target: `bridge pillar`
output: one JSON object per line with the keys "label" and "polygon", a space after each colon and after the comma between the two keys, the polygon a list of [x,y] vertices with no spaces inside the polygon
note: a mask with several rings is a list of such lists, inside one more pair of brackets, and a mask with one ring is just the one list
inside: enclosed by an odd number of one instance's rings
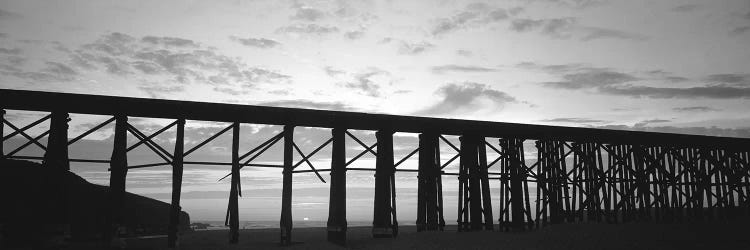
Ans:
{"label": "bridge pillar", "polygon": [[229,243],[234,244],[238,243],[239,233],[239,227],[238,198],[241,194],[240,177],[239,168],[240,170],[239,155],[239,146],[240,128],[239,123],[236,122],[232,124],[233,137],[232,138],[232,159],[230,193],[228,208],[228,224],[230,228]]}
{"label": "bridge pillar", "polygon": [[418,184],[417,231],[422,231],[426,230],[433,231],[438,229],[442,230],[444,225],[444,220],[442,220],[442,206],[441,208],[442,194],[440,185],[441,174],[439,154],[438,135],[433,133],[424,133],[419,135],[419,152]]}
{"label": "bridge pillar", "polygon": [[488,168],[487,157],[485,142],[485,138],[482,137],[477,138],[478,162],[478,169],[479,179],[481,187],[482,197],[482,210],[484,217],[484,229],[492,231],[494,230],[493,218],[491,200],[491,196],[489,184]]}
{"label": "bridge pillar", "polygon": [[172,248],[176,247],[177,239],[177,235],[179,228],[180,221],[179,220],[181,208],[180,205],[181,187],[183,174],[184,132],[185,119],[179,119],[177,125],[176,138],[173,161],[172,164],[172,191],[170,215],[168,230],[168,247]]}
{"label": "bridge pillar", "polygon": [[127,136],[128,118],[124,115],[116,115],[114,134],[113,150],[110,163],[109,210],[110,212],[107,219],[107,224],[108,228],[105,229],[105,239],[108,245],[113,238],[118,238],[120,229],[123,222],[122,210],[125,192],[126,176],[128,171],[127,154]]}
{"label": "bridge pillar", "polygon": [[[42,163],[45,168],[52,168],[57,172],[66,172],[70,170],[68,154],[68,113],[56,111],[53,111],[51,116],[47,149]],[[59,226],[58,230],[62,230],[64,237],[70,237],[70,211],[74,211],[69,200],[70,196],[68,186],[65,179],[54,178],[43,181],[50,183],[55,189],[60,190],[62,195],[50,198],[59,206],[52,210],[57,214],[56,218],[59,221],[48,222]]]}
{"label": "bridge pillar", "polygon": [[332,131],[332,152],[329,206],[329,215],[327,225],[327,240],[339,244],[345,244],[346,240],[347,223],[346,218],[346,161],[345,134],[346,130],[341,128],[334,128]]}
{"label": "bridge pillar", "polygon": [[285,124],[283,132],[284,140],[283,151],[284,157],[283,161],[284,169],[283,167],[282,194],[282,209],[280,221],[280,243],[283,245],[290,245],[292,237],[292,182],[293,160],[293,138],[294,126]]}
{"label": "bridge pillar", "polygon": [[459,203],[459,231],[465,231],[480,230],[484,229],[489,230],[493,230],[492,214],[491,209],[491,201],[487,168],[486,151],[484,144],[484,138],[476,135],[466,135],[459,138],[461,142],[460,151],[461,158],[460,161],[459,180],[460,188],[459,202],[463,204],[463,209]]}
{"label": "bridge pillar", "polygon": [[4,159],[5,158],[4,147],[4,139],[2,139],[4,136],[4,131],[5,117],[4,117],[6,112],[4,109],[0,109],[0,159]]}
{"label": "bridge pillar", "polygon": [[50,131],[48,141],[47,149],[44,155],[43,165],[47,167],[53,167],[62,169],[68,171],[70,168],[68,157],[68,141],[67,134],[69,117],[68,113],[55,111],[51,114],[50,125]]}
{"label": "bridge pillar", "polygon": [[[513,230],[520,231],[525,230],[526,224],[524,217],[525,213],[530,208],[529,204],[526,180],[526,171],[523,163],[524,159],[523,154],[523,139],[506,138],[498,140],[505,156],[503,163],[510,179],[510,185],[509,189],[510,193],[510,198],[511,226]],[[524,201],[526,201],[526,205],[524,208]]]}
{"label": "bridge pillar", "polygon": [[393,156],[393,138],[392,140],[393,131],[387,130],[381,130],[376,132],[376,136],[378,145],[377,148],[375,182],[374,213],[373,226],[372,232],[374,237],[378,238],[387,237],[395,237],[398,233],[398,228],[396,216],[395,191],[395,172]]}

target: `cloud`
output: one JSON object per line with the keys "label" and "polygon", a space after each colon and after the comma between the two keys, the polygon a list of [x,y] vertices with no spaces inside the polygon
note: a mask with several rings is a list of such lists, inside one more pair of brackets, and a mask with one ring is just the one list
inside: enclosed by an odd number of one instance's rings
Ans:
{"label": "cloud", "polygon": [[355,89],[366,95],[374,97],[380,97],[380,84],[377,82],[388,81],[391,79],[384,79],[390,77],[390,72],[377,68],[372,67],[364,71],[356,74],[355,73],[352,81],[344,83],[344,87],[348,88]]}
{"label": "cloud", "polygon": [[328,76],[335,77],[339,75],[345,74],[346,72],[342,70],[340,70],[330,66],[327,66],[324,68],[323,69]]}
{"label": "cloud", "polygon": [[528,32],[538,29],[541,34],[550,36],[556,38],[568,38],[570,35],[570,31],[576,22],[575,18],[568,17],[566,18],[534,19],[529,19],[523,18],[511,20],[510,26],[511,30],[518,32]]}
{"label": "cloud", "polygon": [[5,33],[0,33],[0,38],[6,38],[9,36]]}
{"label": "cloud", "polygon": [[737,85],[750,85],[750,74],[713,74],[705,77],[704,80],[710,83],[726,84]]}
{"label": "cloud", "polygon": [[22,50],[18,48],[9,49],[5,48],[0,48],[0,54],[13,55],[17,55],[21,54]]}
{"label": "cloud", "polygon": [[650,124],[657,123],[664,123],[671,122],[671,120],[661,119],[651,119],[649,120],[645,120],[634,124],[634,127],[644,127]]}
{"label": "cloud", "polygon": [[515,66],[522,68],[541,70],[554,75],[560,75],[561,81],[540,83],[545,87],[575,90],[592,89],[600,93],[638,98],[656,98],[660,99],[677,98],[702,98],[727,99],[750,98],[750,75],[744,74],[715,74],[707,76],[704,80],[712,83],[703,86],[679,88],[671,87],[634,86],[631,82],[646,80],[668,81],[679,80],[685,80],[686,78],[671,76],[668,72],[658,71],[651,71],[646,73],[652,76],[657,75],[657,77],[651,79],[631,74],[619,72],[606,68],[587,67],[579,64],[557,65],[541,65],[529,62],[524,62]]}
{"label": "cloud", "polygon": [[533,63],[534,62],[522,62],[515,65],[516,67],[528,69],[541,70],[548,73],[553,74],[558,74],[576,70],[586,67],[584,66],[586,65],[573,63],[569,64],[554,64],[550,65]]}
{"label": "cloud", "polygon": [[354,40],[358,39],[364,36],[364,32],[362,31],[348,31],[350,32],[345,32],[344,35],[346,38]]}
{"label": "cloud", "polygon": [[250,93],[248,92],[250,91],[242,90],[238,90],[233,88],[221,87],[214,87],[213,90],[217,92],[218,92],[235,96],[246,94]]}
{"label": "cloud", "polygon": [[610,68],[593,67],[583,64],[576,63],[564,64],[539,64],[531,62],[523,62],[515,65],[518,68],[542,71],[549,74],[561,76],[565,81],[541,83],[549,87],[572,88],[591,88],[604,84],[609,85],[644,80],[675,82],[682,82],[691,80],[687,78],[673,75],[672,73],[661,70],[653,70],[641,72],[629,73],[622,73]]}
{"label": "cloud", "polygon": [[185,90],[184,86],[161,86],[152,85],[148,86],[140,86],[137,88],[147,93],[148,96],[152,98],[161,98],[165,96],[162,94],[171,94],[185,91]]}
{"label": "cloud", "polygon": [[139,39],[123,33],[114,32],[103,36],[93,42],[84,45],[70,53],[71,65],[81,69],[90,70],[97,70],[103,68],[108,73],[125,77],[144,74],[151,78],[161,77],[166,79],[155,79],[178,83],[189,83],[193,82],[220,85],[235,83],[248,88],[260,83],[277,83],[287,81],[291,77],[269,69],[248,66],[241,59],[220,54],[213,48],[185,39],[170,37],[161,37],[149,36]]}
{"label": "cloud", "polygon": [[0,19],[13,19],[22,17],[22,15],[18,14],[18,13],[1,9],[0,10]]}
{"label": "cloud", "polygon": [[678,107],[671,109],[678,112],[705,112],[720,111],[720,109],[710,108],[712,107],[700,106],[693,106],[689,107]]}
{"label": "cloud", "polygon": [[293,25],[285,26],[278,29],[277,28],[277,32],[282,33],[304,35],[323,35],[340,32],[338,28],[333,26],[327,26],[315,24],[295,24]]}
{"label": "cloud", "polygon": [[684,4],[682,5],[677,6],[673,8],[672,7],[672,11],[679,12],[692,12],[696,10],[702,9],[705,6],[698,4]]}
{"label": "cloud", "polygon": [[398,51],[400,54],[411,55],[416,55],[430,50],[434,48],[435,46],[434,44],[427,42],[423,41],[423,42],[410,43],[403,41],[401,41],[399,46]]}
{"label": "cloud", "polygon": [[510,30],[521,33],[537,31],[543,35],[558,39],[564,39],[577,38],[582,41],[589,41],[599,39],[617,39],[639,41],[647,40],[649,37],[645,35],[608,28],[585,26],[579,24],[576,18],[570,17],[564,17],[560,18],[549,18],[541,19],[519,18],[512,19],[509,26]]}
{"label": "cloud", "polygon": [[628,40],[641,41],[649,39],[647,36],[639,34],[622,31],[618,30],[602,28],[594,27],[585,27],[581,29],[583,29],[585,34],[579,40],[586,41],[601,39],[617,39]]}
{"label": "cloud", "polygon": [[162,37],[150,36],[146,36],[141,39],[142,42],[147,43],[154,45],[170,46],[175,47],[200,47],[197,43],[191,40],[181,38],[171,37]]}
{"label": "cloud", "polygon": [[290,17],[290,18],[294,20],[313,21],[317,21],[323,18],[324,18],[326,13],[320,10],[308,7],[301,7],[296,9],[296,11],[294,15]]}
{"label": "cloud", "polygon": [[46,62],[47,66],[46,71],[47,71],[54,74],[61,75],[65,75],[74,76],[78,74],[76,71],[69,67],[63,64],[55,62]]}
{"label": "cloud", "polygon": [[63,82],[69,82],[74,80],[78,77],[78,72],[66,65],[56,62],[46,62],[45,67],[37,71],[26,71],[13,67],[4,67],[0,68],[0,74],[12,76],[33,82],[50,82],[54,83]]}
{"label": "cloud", "polygon": [[535,2],[539,3],[552,4],[573,8],[581,9],[596,6],[603,4],[604,4],[605,1],[601,0],[527,0],[527,2]]}
{"label": "cloud", "polygon": [[319,102],[308,100],[297,99],[295,100],[284,100],[263,102],[256,104],[263,106],[283,107],[298,108],[313,109],[326,110],[336,110],[340,111],[347,110],[352,110],[352,108],[342,103],[338,102]]}
{"label": "cloud", "polygon": [[497,8],[484,3],[472,3],[467,5],[464,9],[456,13],[450,17],[440,18],[433,20],[433,24],[431,25],[430,32],[433,36],[438,36],[459,30],[468,29],[475,27],[480,27],[487,24],[504,21],[518,13],[521,9],[511,9]]}
{"label": "cloud", "polygon": [[432,72],[436,74],[441,74],[449,72],[492,72],[497,71],[497,69],[466,65],[458,65],[451,64],[447,65],[435,66],[431,68]]}
{"label": "cloud", "polygon": [[678,76],[674,76],[672,73],[661,70],[653,70],[644,72],[646,74],[650,77],[674,83],[683,82],[690,80],[689,78]]}
{"label": "cloud", "polygon": [[624,83],[638,80],[638,78],[632,75],[618,72],[603,68],[583,68],[577,72],[564,74],[562,77],[564,81],[542,83],[542,85],[546,87],[568,89],[583,89],[599,87]]}
{"label": "cloud", "polygon": [[750,98],[750,87],[737,87],[718,85],[712,85],[696,87],[682,88],[669,88],[659,87],[637,86],[626,85],[624,86],[605,86],[599,88],[599,92],[607,94],[634,97],[637,98],[655,98],[659,99],[682,98],[688,98],[686,99],[697,98],[726,99],[746,99]]}
{"label": "cloud", "polygon": [[467,57],[471,57],[473,56],[473,52],[472,52],[468,50],[456,50],[456,54],[462,56]]}
{"label": "cloud", "polygon": [[252,47],[263,48],[263,49],[276,47],[281,45],[282,44],[274,40],[263,38],[241,38],[234,36],[230,36],[230,39],[243,45]]}
{"label": "cloud", "polygon": [[409,42],[402,40],[390,37],[385,37],[378,42],[378,44],[389,44],[393,43],[397,44],[397,50],[399,54],[406,55],[416,55],[434,49],[435,45],[431,43],[425,41],[419,42]]}
{"label": "cloud", "polygon": [[459,111],[466,112],[476,111],[476,109],[484,107],[482,100],[492,102],[492,107],[500,108],[509,103],[517,103],[517,99],[504,92],[492,89],[490,86],[484,84],[468,82],[462,83],[453,83],[447,84],[438,89],[436,93],[444,98],[441,101],[425,109],[415,112],[418,115],[430,115],[451,114]]}
{"label": "cloud", "polygon": [[731,31],[730,32],[731,35],[740,35],[748,32],[749,30],[750,32],[750,26],[744,26],[736,28]]}
{"label": "cloud", "polygon": [[599,123],[609,123],[610,121],[594,119],[584,118],[554,118],[550,119],[539,120],[540,122],[553,123],[576,123],[580,124]]}

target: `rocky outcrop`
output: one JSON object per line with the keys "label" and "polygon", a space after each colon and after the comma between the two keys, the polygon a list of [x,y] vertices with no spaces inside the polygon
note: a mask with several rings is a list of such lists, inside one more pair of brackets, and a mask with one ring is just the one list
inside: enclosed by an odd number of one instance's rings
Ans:
{"label": "rocky outcrop", "polygon": [[[109,187],[90,183],[73,173],[27,161],[11,160],[0,160],[0,194],[2,201],[0,208],[0,230],[5,243],[17,240],[34,240],[31,238],[47,235],[69,234],[73,240],[89,240],[100,239],[103,235],[106,219],[109,212]],[[123,204],[124,235],[145,235],[166,234],[169,218],[170,204],[131,193],[126,193]],[[180,231],[190,230],[188,213],[182,212],[180,216]],[[70,225],[69,229],[64,225]]]}

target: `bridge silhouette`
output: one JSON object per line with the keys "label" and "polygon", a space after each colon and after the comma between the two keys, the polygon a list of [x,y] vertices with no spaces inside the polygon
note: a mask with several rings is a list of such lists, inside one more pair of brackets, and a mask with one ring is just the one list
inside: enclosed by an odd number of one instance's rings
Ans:
{"label": "bridge silhouette", "polygon": [[[211,165],[228,166],[231,185],[226,223],[230,230],[230,244],[239,242],[239,219],[238,198],[241,194],[239,170],[244,167],[282,168],[281,244],[292,244],[292,179],[294,174],[316,174],[322,181],[321,172],[331,172],[328,227],[328,241],[343,243],[346,239],[346,171],[375,171],[372,233],[374,237],[395,237],[398,233],[395,180],[395,172],[418,172],[417,231],[444,230],[443,178],[457,178],[459,184],[457,216],[458,231],[492,230],[505,231],[529,230],[551,224],[584,221],[615,223],[635,221],[655,221],[674,222],[731,218],[750,215],[750,139],[662,133],[537,125],[301,109],[43,92],[0,89],[1,129],[11,128],[11,132],[2,137],[4,142],[17,135],[29,141],[7,153],[0,147],[1,158],[41,160],[45,166],[69,170],[72,162],[110,164],[110,200],[108,226],[102,229],[110,238],[122,220],[120,216],[128,169],[162,166],[172,166],[172,192],[168,244],[172,248],[177,242],[183,165]],[[68,158],[68,146],[114,122],[114,142],[110,160]],[[184,161],[186,157],[221,135],[232,131],[231,158],[229,162]],[[239,152],[240,123],[282,125],[284,130],[247,152]],[[184,128],[186,120],[225,122],[227,127],[189,149],[184,148]],[[294,143],[293,132],[296,127],[331,128],[331,137],[307,155]],[[111,116],[111,118],[74,138],[68,138],[68,122],[70,113]],[[401,159],[395,160],[393,136],[397,132],[418,133],[419,146]],[[46,112],[50,114],[21,128],[4,118],[5,109]],[[128,122],[131,117],[174,119],[172,123],[147,136]],[[164,161],[159,163],[128,165],[127,152],[144,144]],[[252,162],[276,143],[283,143],[283,158],[279,164],[262,164]],[[332,151],[330,168],[316,169],[308,159],[330,144]],[[176,128],[175,148],[170,152],[152,139],[171,128]],[[348,130],[375,130],[376,143],[369,146]],[[375,155],[375,168],[356,168],[348,166],[366,154]],[[537,155],[535,164],[526,164],[524,141],[534,141]],[[364,150],[347,160],[345,138],[351,137]],[[32,144],[46,151],[43,156],[15,155]],[[50,129],[33,137],[25,131],[48,120]],[[401,169],[397,167],[416,154],[419,169]],[[442,162],[440,144],[456,152],[448,161]],[[458,172],[447,172],[443,169],[458,160]],[[490,180],[501,183],[497,194],[490,191]],[[446,135],[460,136],[460,145],[454,145]],[[493,209],[491,195],[499,196],[500,202]],[[128,133],[138,141],[127,146]],[[488,159],[488,150],[500,156],[495,159]],[[295,169],[302,164],[308,165],[310,170]],[[47,136],[46,146],[39,141]]]}

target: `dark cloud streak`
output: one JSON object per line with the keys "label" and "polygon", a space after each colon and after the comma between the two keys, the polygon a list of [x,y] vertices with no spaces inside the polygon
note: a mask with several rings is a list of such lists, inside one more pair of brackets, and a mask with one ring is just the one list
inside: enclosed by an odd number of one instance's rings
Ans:
{"label": "dark cloud streak", "polygon": [[498,70],[496,69],[477,66],[465,65],[458,65],[450,64],[448,65],[444,65],[431,67],[431,71],[436,74],[441,74],[451,72],[465,72],[470,73],[475,72],[473,73],[484,72],[493,72]]}
{"label": "dark cloud streak", "polygon": [[231,40],[239,43],[246,46],[260,48],[264,49],[276,47],[281,45],[282,44],[274,40],[263,38],[242,38],[234,36],[230,36]]}
{"label": "dark cloud streak", "polygon": [[452,114],[460,111],[464,111],[468,112],[475,111],[483,106],[480,100],[488,100],[494,104],[490,107],[500,108],[509,103],[516,103],[519,101],[512,96],[504,92],[492,89],[488,85],[470,82],[454,83],[447,84],[438,89],[436,93],[444,98],[437,103],[425,109],[415,112],[416,115],[441,115]]}

